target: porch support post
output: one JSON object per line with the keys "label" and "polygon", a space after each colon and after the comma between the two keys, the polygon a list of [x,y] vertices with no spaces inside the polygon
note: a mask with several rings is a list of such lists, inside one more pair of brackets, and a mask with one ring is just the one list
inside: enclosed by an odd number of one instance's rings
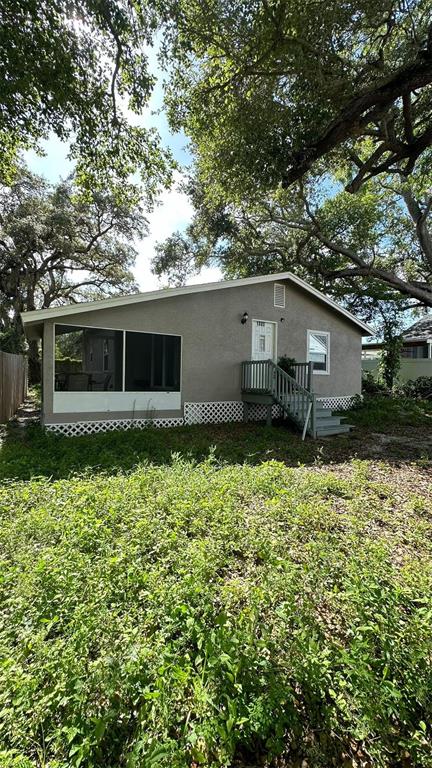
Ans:
{"label": "porch support post", "polygon": [[317,436],[316,431],[317,433],[316,420],[316,395],[313,395],[312,398],[311,424],[311,428],[312,436],[315,439]]}
{"label": "porch support post", "polygon": [[272,424],[272,403],[271,403],[267,405],[266,420],[266,424],[267,426],[271,426]]}
{"label": "porch support post", "polygon": [[313,366],[313,362],[309,360],[308,365],[307,388],[310,393],[312,390],[312,382]]}

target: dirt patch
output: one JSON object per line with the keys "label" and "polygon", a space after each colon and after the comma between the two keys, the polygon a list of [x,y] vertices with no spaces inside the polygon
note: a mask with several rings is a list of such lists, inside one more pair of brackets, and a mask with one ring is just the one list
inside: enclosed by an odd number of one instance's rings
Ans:
{"label": "dirt patch", "polygon": [[401,445],[410,452],[414,451],[417,452],[422,450],[427,451],[432,450],[432,436],[424,434],[411,435],[406,433],[402,435],[398,434],[390,434],[370,433],[371,443],[371,452],[384,455],[389,446],[393,445]]}

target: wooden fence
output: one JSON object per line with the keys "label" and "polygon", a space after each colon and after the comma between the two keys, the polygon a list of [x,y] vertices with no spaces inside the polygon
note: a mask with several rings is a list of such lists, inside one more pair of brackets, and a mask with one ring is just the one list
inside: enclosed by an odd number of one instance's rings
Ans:
{"label": "wooden fence", "polygon": [[12,354],[0,351],[0,423],[4,423],[14,415],[20,404],[24,401],[27,391],[27,359],[22,355]]}

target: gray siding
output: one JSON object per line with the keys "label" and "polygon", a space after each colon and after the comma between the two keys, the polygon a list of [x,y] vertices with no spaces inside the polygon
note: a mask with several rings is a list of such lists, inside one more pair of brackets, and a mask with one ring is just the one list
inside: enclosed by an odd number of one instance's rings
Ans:
{"label": "gray siding", "polygon": [[[319,395],[348,395],[359,393],[361,389],[361,333],[360,329],[326,305],[286,281],[286,309],[274,308],[274,283],[270,282],[174,297],[56,318],[55,322],[59,323],[116,329],[177,334],[182,335],[182,402],[240,400],[240,362],[251,358],[252,334],[252,319],[275,321],[277,325],[277,355],[285,354],[299,361],[306,361],[307,330],[329,331],[331,335],[330,352],[330,375],[313,375],[313,390]],[[44,418],[47,422],[106,418],[106,414],[53,414],[53,321],[44,321],[44,362],[43,366]],[[178,416],[182,413],[162,411],[153,416]],[[250,320],[243,326],[239,320],[246,310]],[[111,412],[110,418],[128,418],[128,414]],[[135,416],[146,416],[137,412]]]}

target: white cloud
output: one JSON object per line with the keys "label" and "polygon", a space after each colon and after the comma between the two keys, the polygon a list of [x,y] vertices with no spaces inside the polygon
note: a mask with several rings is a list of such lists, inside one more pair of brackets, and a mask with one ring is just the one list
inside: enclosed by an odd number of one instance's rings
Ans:
{"label": "white cloud", "polygon": [[[177,174],[174,185],[169,191],[165,191],[161,194],[159,202],[152,214],[148,215],[149,225],[149,235],[137,244],[138,255],[134,272],[141,291],[153,290],[163,287],[166,281],[158,279],[151,271],[151,261],[155,254],[155,247],[156,243],[164,240],[174,232],[178,230],[183,231],[191,220],[193,215],[193,208],[186,194],[179,191],[178,186],[182,175]],[[202,269],[199,275],[193,277],[188,282],[192,284],[222,280],[222,272],[217,268],[210,267]]]}

